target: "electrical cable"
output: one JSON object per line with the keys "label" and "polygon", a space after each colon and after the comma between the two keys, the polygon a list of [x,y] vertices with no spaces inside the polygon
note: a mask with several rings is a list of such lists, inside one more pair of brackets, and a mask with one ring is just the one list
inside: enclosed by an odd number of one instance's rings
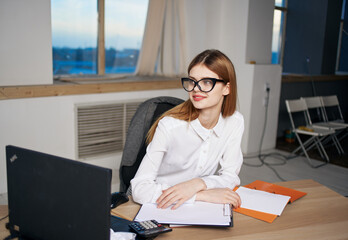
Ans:
{"label": "electrical cable", "polygon": [[1,221],[7,218],[8,217],[10,216],[8,215],[5,216],[1,218],[0,217],[0,221]]}
{"label": "electrical cable", "polygon": [[308,56],[306,59],[307,73],[310,77],[312,89],[313,96],[317,96],[316,92],[315,85],[314,81],[310,73],[310,60]]}
{"label": "electrical cable", "polygon": [[348,34],[348,33],[343,27],[342,32],[345,33],[347,36]]}
{"label": "electrical cable", "polygon": [[[260,167],[264,165],[271,169],[275,174],[281,181],[286,181],[285,179],[281,177],[279,173],[272,167],[275,166],[285,165],[287,161],[287,160],[298,157],[299,156],[293,155],[286,156],[276,152],[274,152],[266,154],[262,154],[262,147],[266,128],[268,116],[268,111],[269,99],[270,89],[268,86],[266,89],[267,97],[266,95],[265,110],[265,116],[262,134],[261,136],[258,155],[256,156],[252,156],[244,157],[244,159],[253,158],[258,157],[258,158],[260,162],[259,164],[252,164],[244,162],[243,164],[247,166],[254,167]],[[271,156],[277,159],[281,160],[281,162],[277,163],[271,163],[264,161]]]}

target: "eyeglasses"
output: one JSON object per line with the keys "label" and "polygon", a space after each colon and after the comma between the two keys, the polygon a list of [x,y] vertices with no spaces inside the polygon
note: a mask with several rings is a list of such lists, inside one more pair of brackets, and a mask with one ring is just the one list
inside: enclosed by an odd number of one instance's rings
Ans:
{"label": "eyeglasses", "polygon": [[189,78],[181,78],[183,88],[188,92],[189,92],[193,91],[196,86],[198,86],[199,90],[203,92],[208,92],[212,91],[215,86],[216,82],[223,82],[224,84],[224,80],[212,78],[205,78],[198,81],[193,80]]}

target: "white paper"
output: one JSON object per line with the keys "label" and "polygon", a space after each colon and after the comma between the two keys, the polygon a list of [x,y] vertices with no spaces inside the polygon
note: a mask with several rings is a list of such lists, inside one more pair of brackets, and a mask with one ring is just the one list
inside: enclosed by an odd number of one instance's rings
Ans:
{"label": "white paper", "polygon": [[253,210],[273,214],[280,216],[283,210],[289,201],[291,196],[286,196],[278,194],[270,193],[263,191],[251,189],[243,187],[239,187],[236,191],[239,195],[242,203],[240,207]]}
{"label": "white paper", "polygon": [[135,240],[136,235],[135,233],[127,232],[114,232],[111,228],[110,230],[110,240]]}
{"label": "white paper", "polygon": [[197,201],[192,204],[183,204],[178,208],[174,210],[171,209],[172,205],[166,209],[161,209],[157,208],[157,204],[147,203],[148,204],[143,204],[134,221],[142,221],[154,219],[160,223],[165,224],[205,225],[214,225],[229,226],[231,221],[230,213],[230,209],[228,206],[228,212],[225,208],[224,204],[217,204]]}

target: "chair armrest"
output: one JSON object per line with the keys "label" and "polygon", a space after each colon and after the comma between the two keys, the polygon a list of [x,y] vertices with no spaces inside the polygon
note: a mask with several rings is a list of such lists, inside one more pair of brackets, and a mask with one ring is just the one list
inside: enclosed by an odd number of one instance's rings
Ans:
{"label": "chair armrest", "polygon": [[125,194],[127,193],[121,192],[116,192],[111,194],[111,209],[115,208],[121,204],[122,204],[129,201],[129,197]]}

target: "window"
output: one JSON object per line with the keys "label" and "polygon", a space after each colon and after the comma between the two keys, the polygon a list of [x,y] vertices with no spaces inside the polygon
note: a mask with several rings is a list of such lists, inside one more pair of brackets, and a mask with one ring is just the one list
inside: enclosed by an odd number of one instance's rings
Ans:
{"label": "window", "polygon": [[340,28],[338,46],[337,56],[336,65],[336,73],[345,73],[345,75],[348,71],[348,48],[347,50],[348,42],[348,23],[347,25],[348,19],[347,20],[348,13],[345,11],[346,9],[347,0],[343,0],[342,9],[342,13],[341,17]]}
{"label": "window", "polygon": [[99,75],[125,73],[133,73],[135,70],[140,49],[145,25],[148,4],[148,0],[52,0],[51,4],[52,26],[53,70],[54,75],[77,75],[79,76],[95,74]]}
{"label": "window", "polygon": [[273,29],[272,50],[272,64],[282,64],[282,58],[284,42],[285,32],[285,23],[287,7],[286,0],[276,0],[275,2],[275,6],[273,24]]}

